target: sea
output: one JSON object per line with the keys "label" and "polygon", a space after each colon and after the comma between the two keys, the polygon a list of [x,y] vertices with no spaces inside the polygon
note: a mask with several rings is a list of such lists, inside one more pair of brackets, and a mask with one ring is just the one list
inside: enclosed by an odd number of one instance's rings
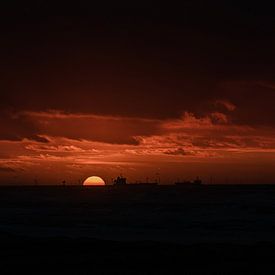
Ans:
{"label": "sea", "polygon": [[112,186],[94,187],[72,186],[0,186],[0,263],[3,269],[2,274],[12,274],[24,267],[29,274],[181,274],[240,274],[274,274],[275,268],[275,185],[230,185],[185,186]]}

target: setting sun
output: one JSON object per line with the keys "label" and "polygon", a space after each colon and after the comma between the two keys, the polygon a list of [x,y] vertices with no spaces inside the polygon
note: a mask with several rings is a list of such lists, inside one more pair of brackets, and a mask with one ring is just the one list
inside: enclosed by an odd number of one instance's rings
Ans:
{"label": "setting sun", "polygon": [[91,176],[93,177],[88,177],[83,183],[84,186],[104,186],[105,184],[104,180],[100,177],[96,176]]}

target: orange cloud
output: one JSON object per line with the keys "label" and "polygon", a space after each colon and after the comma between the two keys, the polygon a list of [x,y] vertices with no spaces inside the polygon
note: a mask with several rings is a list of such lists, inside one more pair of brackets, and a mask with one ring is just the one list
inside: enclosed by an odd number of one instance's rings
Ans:
{"label": "orange cloud", "polygon": [[[99,172],[112,177],[123,171],[132,175],[133,179],[149,169],[153,171],[161,167],[170,167],[166,173],[169,175],[182,173],[181,163],[188,166],[192,172],[191,163],[200,170],[205,165],[227,163],[231,167],[245,163],[250,162],[255,164],[259,162],[270,161],[275,151],[275,129],[268,127],[253,127],[245,125],[236,125],[231,122],[227,115],[219,112],[212,112],[204,116],[199,117],[189,112],[185,112],[181,118],[176,119],[154,120],[150,119],[74,114],[68,114],[59,112],[29,113],[18,114],[34,124],[35,133],[42,140],[25,137],[20,141],[0,141],[0,168],[0,173],[6,178],[15,174],[22,179],[30,181],[33,174],[43,175],[44,179],[54,182],[59,181],[60,174],[71,178],[75,181],[83,175],[88,176],[92,171],[94,175]],[[168,166],[174,162],[174,166]]]}

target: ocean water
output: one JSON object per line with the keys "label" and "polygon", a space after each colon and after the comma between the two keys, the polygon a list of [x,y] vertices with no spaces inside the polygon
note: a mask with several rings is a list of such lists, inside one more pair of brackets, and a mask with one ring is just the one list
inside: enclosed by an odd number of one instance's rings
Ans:
{"label": "ocean water", "polygon": [[236,185],[190,187],[170,186],[132,186],[116,187],[112,186],[87,188],[81,187],[49,187],[45,186],[29,187],[0,187],[0,234],[5,235],[38,238],[70,238],[74,239],[87,238],[102,240],[123,241],[149,241],[182,244],[213,243],[251,244],[275,242],[275,186]]}

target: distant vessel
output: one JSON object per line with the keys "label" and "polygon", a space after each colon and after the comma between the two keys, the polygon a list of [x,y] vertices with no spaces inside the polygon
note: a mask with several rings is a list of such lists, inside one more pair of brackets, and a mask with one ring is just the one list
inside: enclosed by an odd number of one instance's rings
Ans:
{"label": "distant vessel", "polygon": [[127,179],[126,178],[122,176],[118,176],[113,182],[113,185],[120,186],[130,185],[133,186],[133,185],[136,186],[154,186],[158,185],[158,184],[157,180],[156,182],[143,182],[131,183],[127,183]]}
{"label": "distant vessel", "polygon": [[179,181],[175,182],[175,185],[184,186],[201,186],[202,184],[202,180],[198,177],[193,181]]}
{"label": "distant vessel", "polygon": [[[115,179],[113,181],[113,185],[116,186],[127,186],[157,186],[159,183],[159,181],[157,180],[153,182],[146,181],[146,182],[127,183],[127,179],[121,175],[122,176],[119,176]],[[175,185],[182,186],[200,186],[202,185],[202,181],[198,176],[195,180],[191,181],[179,181],[175,182]]]}
{"label": "distant vessel", "polygon": [[113,181],[113,185],[119,185],[117,186],[123,185],[121,186],[126,185],[127,185],[127,179],[125,177],[119,176]]}

